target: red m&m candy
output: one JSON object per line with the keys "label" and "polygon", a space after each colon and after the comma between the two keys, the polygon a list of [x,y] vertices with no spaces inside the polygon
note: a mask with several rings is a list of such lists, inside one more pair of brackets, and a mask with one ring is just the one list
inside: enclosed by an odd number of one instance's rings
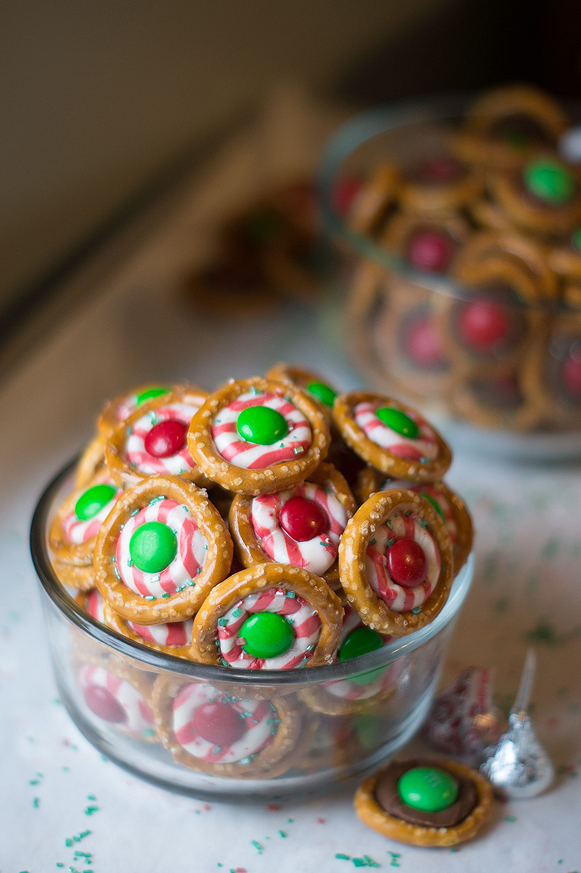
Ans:
{"label": "red m&m candy", "polygon": [[394,582],[406,588],[414,587],[425,580],[427,569],[427,562],[425,554],[421,546],[413,539],[406,537],[398,537],[386,552],[387,564],[389,573]]}
{"label": "red m&m candy", "polygon": [[144,439],[144,446],[147,453],[152,456],[158,458],[164,458],[172,456],[176,454],[184,447],[188,428],[187,424],[175,419],[168,419],[153,426]]}
{"label": "red m&m candy", "polygon": [[301,542],[309,540],[322,534],[328,528],[328,519],[324,510],[317,502],[301,496],[294,496],[285,502],[280,511],[280,524],[283,530],[296,541]]}

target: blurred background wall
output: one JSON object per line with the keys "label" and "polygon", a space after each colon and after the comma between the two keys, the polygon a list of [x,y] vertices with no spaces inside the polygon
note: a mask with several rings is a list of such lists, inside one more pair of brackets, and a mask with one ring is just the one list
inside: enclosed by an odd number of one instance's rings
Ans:
{"label": "blurred background wall", "polygon": [[579,22],[579,0],[555,0],[551,3],[463,0],[292,0],[284,4],[266,0],[5,0],[0,5],[0,264],[0,317],[7,325],[32,287],[172,156],[257,106],[274,82],[291,81],[357,107],[397,97],[445,88],[478,87],[514,77],[556,86],[563,93],[579,93],[579,30],[571,27],[572,18]]}

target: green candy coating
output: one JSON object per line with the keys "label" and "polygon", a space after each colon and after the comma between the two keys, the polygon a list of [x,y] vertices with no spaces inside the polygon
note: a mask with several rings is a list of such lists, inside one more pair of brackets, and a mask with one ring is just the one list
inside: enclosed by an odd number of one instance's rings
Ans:
{"label": "green candy coating", "polygon": [[379,419],[390,428],[397,433],[412,439],[416,439],[419,434],[419,426],[408,415],[397,409],[389,407],[384,407],[377,410],[376,414]]}
{"label": "green candy coating", "polygon": [[459,785],[456,779],[446,771],[433,767],[415,767],[407,771],[398,781],[397,789],[401,801],[407,805],[426,812],[436,812],[448,808],[456,801],[459,791]]}
{"label": "green candy coating", "polygon": [[319,400],[327,406],[332,407],[337,394],[331,387],[323,383],[315,381],[308,384],[307,387],[308,392],[314,397]]}
{"label": "green candy coating", "polygon": [[85,491],[78,499],[75,505],[75,514],[79,520],[85,521],[94,518],[104,506],[112,500],[118,489],[111,485],[103,483],[93,486]]}
{"label": "green candy coating", "polygon": [[573,232],[571,236],[571,246],[577,250],[581,250],[581,227],[577,227]]}
{"label": "green candy coating", "polygon": [[163,386],[153,386],[143,391],[137,395],[136,402],[136,406],[138,407],[155,398],[163,395],[169,393],[170,389]]}
{"label": "green candy coating", "polygon": [[444,513],[439,503],[433,496],[423,493],[423,495],[428,501],[443,520],[445,520]]}
{"label": "green candy coating", "polygon": [[136,529],[130,538],[129,549],[131,561],[139,570],[149,573],[158,573],[167,567],[177,555],[177,539],[175,534],[165,523],[154,521],[145,523]]}
{"label": "green candy coating", "polygon": [[237,432],[246,441],[262,445],[269,445],[286,436],[288,432],[288,426],[285,418],[280,412],[267,406],[258,405],[248,407],[241,412],[237,420]]}
{"label": "green candy coating", "polygon": [[368,627],[359,627],[352,631],[345,639],[340,648],[338,657],[340,661],[343,661],[363,655],[383,647],[383,640],[380,634],[376,631]]}
{"label": "green candy coating", "polygon": [[575,179],[566,166],[553,158],[537,158],[526,165],[523,171],[523,180],[528,191],[540,199],[552,205],[561,205],[571,200],[575,193],[576,188]]}
{"label": "green candy coating", "polygon": [[292,647],[295,637],[293,627],[287,619],[276,613],[264,612],[254,614],[245,621],[240,630],[240,635],[245,641],[243,648],[249,654],[258,658],[272,658],[284,653]]}

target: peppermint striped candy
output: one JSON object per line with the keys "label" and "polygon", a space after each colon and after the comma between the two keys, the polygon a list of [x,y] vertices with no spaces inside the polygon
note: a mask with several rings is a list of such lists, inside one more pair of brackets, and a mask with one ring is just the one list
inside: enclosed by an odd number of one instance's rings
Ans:
{"label": "peppermint striped candy", "polygon": [[425,421],[412,411],[405,412],[418,425],[420,436],[414,439],[399,434],[380,420],[376,414],[377,404],[366,401],[357,405],[353,411],[354,420],[370,440],[392,454],[405,459],[416,460],[423,458],[434,460],[438,453],[438,445],[436,437],[433,431]]}
{"label": "peppermint striped candy", "polygon": [[167,420],[174,419],[189,425],[193,416],[201,404],[178,402],[162,406],[145,414],[135,422],[130,433],[127,438],[125,448],[125,456],[128,462],[140,472],[147,475],[162,474],[178,475],[188,471],[195,467],[195,463],[185,443],[178,453],[168,457],[160,458],[150,455],[145,448],[145,439],[150,430],[157,424]]}
{"label": "peppermint striped candy", "polygon": [[97,686],[107,689],[120,705],[125,713],[125,722],[115,722],[115,727],[129,733],[151,735],[155,721],[153,712],[141,694],[131,683],[100,666],[92,664],[85,664],[79,672],[78,679],[79,685],[83,693],[92,686]]}
{"label": "peppermint striped candy", "polygon": [[[303,413],[286,398],[269,393],[249,392],[241,395],[229,405],[221,410],[212,430],[212,436],[218,452],[232,465],[247,469],[261,469],[293,459],[303,454],[311,444],[311,428]],[[260,445],[243,439],[237,432],[237,421],[240,414],[246,408],[259,405],[268,406],[284,416],[288,427],[288,433],[274,444],[268,445]]]}
{"label": "peppermint striped candy", "polygon": [[[398,612],[408,611],[414,608],[421,607],[428,598],[436,586],[440,571],[440,555],[436,544],[428,530],[420,525],[413,515],[406,518],[401,512],[394,512],[386,523],[376,530],[373,541],[367,546],[365,562],[368,580],[372,588],[391,610]],[[415,540],[423,549],[427,562],[427,571],[425,580],[412,588],[406,588],[393,581],[389,574],[387,566],[386,550],[393,539],[404,536]]]}
{"label": "peppermint striped candy", "polygon": [[103,598],[99,590],[96,588],[91,590],[87,598],[87,610],[94,619],[105,625],[106,624],[104,616],[103,603]]}
{"label": "peppermint striped candy", "polygon": [[193,619],[186,619],[188,620],[169,623],[162,623],[146,626],[137,624],[129,619],[127,622],[128,627],[146,641],[155,643],[162,646],[171,647],[185,646],[191,643]]}
{"label": "peppermint striped candy", "polygon": [[457,543],[458,537],[458,530],[451,506],[444,493],[437,486],[432,483],[426,484],[421,484],[400,480],[387,479],[379,489],[383,491],[388,491],[396,489],[400,490],[402,489],[414,491],[421,494],[431,496],[438,504],[442,511],[447,529],[453,544]]}
{"label": "peppermint striped candy", "polygon": [[[211,685],[200,683],[190,683],[181,688],[173,703],[173,730],[176,741],[188,752],[200,760],[216,763],[247,763],[272,742],[280,721],[273,706],[267,700],[247,700],[234,697],[216,689]],[[194,716],[197,708],[208,703],[226,704],[243,717],[245,730],[242,736],[229,746],[219,746],[202,737],[194,728]]]}
{"label": "peppermint striped candy", "polygon": [[[251,515],[253,528],[265,552],[274,562],[293,565],[304,568],[317,575],[323,575],[333,564],[337,556],[339,541],[347,522],[347,512],[335,496],[316,484],[307,482],[292,489],[288,489],[269,495],[262,495],[254,498],[252,502]],[[279,518],[281,509],[288,500],[296,495],[319,503],[328,518],[328,531],[307,541],[297,542],[280,526]]]}
{"label": "peppermint striped candy", "polygon": [[[321,621],[317,611],[302,597],[284,589],[272,588],[252,594],[241,600],[218,621],[218,640],[220,653],[226,665],[244,669],[289,669],[305,665],[320,635]],[[271,658],[258,658],[244,651],[244,640],[239,637],[239,631],[248,617],[260,612],[272,612],[283,616],[293,625],[295,639],[288,651]]]}
{"label": "peppermint striped candy", "polygon": [[121,490],[111,477],[106,473],[93,480],[91,487],[97,484],[105,484],[113,486],[116,492],[110,501],[101,508],[97,514],[90,519],[85,520],[79,519],[73,509],[63,517],[61,524],[64,533],[67,539],[72,543],[81,544],[97,536],[103,522],[111,510],[121,491]]}
{"label": "peppermint striped candy", "polygon": [[[118,538],[116,549],[116,568],[122,582],[138,595],[159,598],[166,594],[173,594],[186,585],[195,583],[195,578],[204,565],[207,553],[207,542],[187,506],[180,504],[173,499],[163,497],[159,499],[154,499],[128,520]],[[152,573],[141,571],[131,563],[129,547],[132,535],[143,523],[157,521],[168,525],[175,533],[178,543],[177,554],[173,561],[159,573]]]}

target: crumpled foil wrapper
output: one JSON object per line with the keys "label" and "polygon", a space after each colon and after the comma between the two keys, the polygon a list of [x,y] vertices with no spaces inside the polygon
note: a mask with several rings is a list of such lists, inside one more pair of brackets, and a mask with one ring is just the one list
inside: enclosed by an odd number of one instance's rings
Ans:
{"label": "crumpled foil wrapper", "polygon": [[492,703],[493,685],[493,671],[487,668],[469,667],[460,673],[452,684],[436,697],[428,717],[426,728],[426,738],[429,744],[439,750],[463,759],[472,766],[479,766],[485,758],[485,750],[496,743],[501,734],[505,724],[502,714]]}

